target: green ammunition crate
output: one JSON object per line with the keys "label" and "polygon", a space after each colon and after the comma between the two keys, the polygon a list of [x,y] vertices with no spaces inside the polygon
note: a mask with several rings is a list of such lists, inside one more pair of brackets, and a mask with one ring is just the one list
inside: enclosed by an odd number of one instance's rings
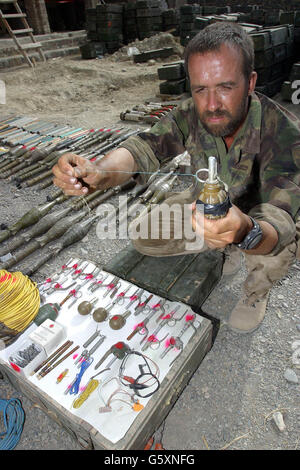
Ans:
{"label": "green ammunition crate", "polygon": [[217,7],[215,6],[203,6],[203,15],[213,15],[217,14]]}
{"label": "green ammunition crate", "polygon": [[198,6],[200,5],[192,4],[194,5],[184,5],[180,6],[180,15],[193,14],[201,14],[202,7]]}
{"label": "green ammunition crate", "polygon": [[287,60],[287,45],[285,44],[280,44],[282,45],[275,46],[273,49],[273,64],[276,64],[285,60],[286,58]]}
{"label": "green ammunition crate", "polygon": [[163,17],[163,24],[166,26],[172,26],[176,25],[176,27],[179,23],[177,18],[175,18]]}
{"label": "green ammunition crate", "polygon": [[116,18],[112,20],[106,19],[107,18],[102,18],[97,21],[97,27],[102,29],[113,28],[117,28],[122,29],[123,25],[123,19],[122,17],[120,18]]}
{"label": "green ammunition crate", "polygon": [[288,39],[289,35],[289,30],[287,25],[285,26],[280,26],[272,28],[269,28],[268,31],[271,37],[271,42],[273,46],[281,45],[286,43]]}
{"label": "green ammunition crate", "polygon": [[195,15],[193,14],[183,14],[185,15],[181,15],[180,20],[180,24],[185,23],[189,23],[194,21]]}
{"label": "green ammunition crate", "polygon": [[286,75],[287,66],[286,65],[286,61],[285,61],[274,64],[273,67],[272,65],[270,79],[271,81],[277,79]]}
{"label": "green ammunition crate", "polygon": [[158,68],[157,73],[158,71],[158,76],[160,80],[172,80],[184,78],[186,74],[184,68],[183,63],[179,63],[179,64],[170,65],[166,65],[162,67]]}
{"label": "green ammunition crate", "polygon": [[204,29],[209,23],[210,25],[210,20],[208,18],[200,17],[197,16],[194,20],[194,25],[195,29],[200,30]]}
{"label": "green ammunition crate", "polygon": [[98,33],[98,39],[99,37],[100,41],[109,42],[114,42],[118,41],[118,42],[122,43],[123,39],[123,35],[121,31],[120,33],[120,30],[116,30],[112,29],[107,31],[104,31],[100,29],[96,32]]}
{"label": "green ammunition crate", "polygon": [[267,50],[271,48],[272,46],[271,37],[269,33],[267,31],[263,30],[263,31],[256,32],[254,33],[250,33],[250,37],[252,38],[255,52]]}
{"label": "green ammunition crate", "polygon": [[259,69],[267,67],[271,67],[273,63],[273,49],[271,48],[269,49],[255,52],[254,63],[254,65],[255,69]]}
{"label": "green ammunition crate", "polygon": [[269,10],[266,12],[265,19],[265,26],[270,26],[279,25],[280,23],[280,18],[281,10]]}
{"label": "green ammunition crate", "polygon": [[151,30],[153,23],[153,21],[151,17],[138,17],[140,18],[136,18],[136,23],[138,26],[142,31],[148,29],[148,30],[150,29]]}
{"label": "green ammunition crate", "polygon": [[149,5],[147,0],[137,0],[136,3],[136,8],[140,9],[144,9],[148,8]]}
{"label": "green ammunition crate", "polygon": [[136,9],[132,10],[132,9],[127,10],[125,9],[123,16],[123,17],[125,21],[130,18],[130,19],[135,18],[136,18]]}
{"label": "green ammunition crate", "polygon": [[96,6],[97,15],[99,13],[103,14],[106,13],[117,13],[122,14],[123,12],[123,5],[115,4],[100,4]]}
{"label": "green ammunition crate", "polygon": [[97,57],[97,56],[104,55],[107,51],[104,43],[98,42],[91,42],[80,46],[81,55],[83,59],[93,59]]}
{"label": "green ammunition crate", "polygon": [[171,80],[163,82],[159,84],[160,93],[163,94],[179,95],[185,92],[185,77],[184,79],[178,80]]}
{"label": "green ammunition crate", "polygon": [[102,13],[97,15],[97,23],[99,23],[109,21],[114,22],[114,21],[118,22],[122,22],[123,16],[122,14],[116,13],[112,13],[108,12],[106,13]]}
{"label": "green ammunition crate", "polygon": [[251,14],[249,13],[242,13],[239,18],[239,22],[247,23],[251,23]]}
{"label": "green ammunition crate", "polygon": [[161,15],[162,11],[161,8],[152,8],[150,9],[151,13],[151,16],[154,17],[161,17]]}
{"label": "green ammunition crate", "polygon": [[168,57],[174,53],[174,51],[173,47],[165,47],[167,48],[151,50],[149,51],[134,55],[134,62],[146,62],[151,59],[155,59],[159,57],[164,58]]}
{"label": "green ammunition crate", "polygon": [[136,11],[136,15],[138,18],[141,17],[150,17],[152,16],[150,7],[149,9],[137,9]]}
{"label": "green ammunition crate", "polygon": [[181,30],[183,34],[187,34],[194,29],[194,23],[192,22],[190,23],[181,23],[180,26],[180,32]]}
{"label": "green ammunition crate", "polygon": [[266,95],[267,96],[271,98],[281,91],[281,88],[284,81],[284,76],[279,78],[271,81],[267,84],[263,86],[256,86],[255,90]]}
{"label": "green ammunition crate", "polygon": [[257,75],[258,73],[257,82],[257,86],[262,86],[270,80],[271,74],[271,68],[269,67],[265,67],[267,68],[256,69]]}
{"label": "green ammunition crate", "polygon": [[280,14],[280,24],[294,24],[295,22],[295,12],[293,11],[282,11]]}
{"label": "green ammunition crate", "polygon": [[265,11],[260,9],[258,10],[253,10],[251,15],[252,21],[253,21],[258,24],[263,25],[265,24]]}
{"label": "green ammunition crate", "polygon": [[201,306],[220,278],[223,264],[223,254],[215,251],[207,251],[200,253],[186,255],[165,257],[156,257],[146,256],[138,252],[131,246],[122,251],[109,263],[103,269],[114,274],[123,279],[128,281],[168,299],[183,302],[191,306],[196,311]]}
{"label": "green ammunition crate", "polygon": [[132,18],[128,18],[124,19],[124,27],[126,28],[132,26],[136,26],[137,24],[136,18],[134,17]]}
{"label": "green ammunition crate", "polygon": [[136,25],[129,25],[131,26],[127,26],[125,32],[124,36],[128,37],[138,33],[138,29]]}
{"label": "green ammunition crate", "polygon": [[268,96],[271,97],[275,96],[276,94],[280,92],[282,85],[284,81],[284,77],[283,76],[281,77],[276,79],[269,82],[268,85]]}

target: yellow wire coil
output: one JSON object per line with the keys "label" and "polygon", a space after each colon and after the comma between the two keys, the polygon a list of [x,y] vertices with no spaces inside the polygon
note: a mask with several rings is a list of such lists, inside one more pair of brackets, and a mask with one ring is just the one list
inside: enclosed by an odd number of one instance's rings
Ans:
{"label": "yellow wire coil", "polygon": [[7,327],[19,332],[23,331],[31,322],[37,314],[40,306],[40,297],[38,288],[36,283],[30,280],[27,276],[20,272],[15,272],[11,273],[4,270],[0,270],[0,322],[4,324]]}
{"label": "yellow wire coil", "polygon": [[87,385],[87,386],[85,389],[73,403],[73,407],[76,408],[78,408],[82,406],[82,405],[87,399],[90,395],[98,386],[100,382],[99,381],[95,379],[91,379]]}

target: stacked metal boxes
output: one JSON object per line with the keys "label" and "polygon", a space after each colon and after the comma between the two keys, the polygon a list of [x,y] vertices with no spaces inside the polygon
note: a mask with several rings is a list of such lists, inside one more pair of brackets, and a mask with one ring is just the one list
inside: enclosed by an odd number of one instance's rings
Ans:
{"label": "stacked metal boxes", "polygon": [[258,77],[256,91],[260,92],[271,97],[280,91],[282,84],[288,75],[292,64],[293,57],[294,29],[294,25],[283,25],[281,26],[275,26],[271,28],[266,28],[254,33],[250,33],[254,44],[255,54],[255,69],[258,73]]}
{"label": "stacked metal boxes", "polygon": [[165,31],[172,31],[173,36],[178,36],[179,34],[179,15],[178,10],[177,10],[173,8],[172,9],[168,9],[162,12],[162,30]]}
{"label": "stacked metal boxes", "polygon": [[100,4],[96,6],[97,26],[97,36],[99,41],[104,42],[108,53],[112,53],[119,49],[123,44],[124,40],[123,33],[123,4]]}
{"label": "stacked metal boxes", "polygon": [[137,8],[135,2],[129,2],[124,5],[124,17],[123,21],[124,31],[124,42],[128,44],[138,38],[138,28],[136,12]]}
{"label": "stacked metal boxes", "polygon": [[196,35],[197,31],[195,33],[195,24],[194,24],[196,16],[201,15],[204,8],[197,4],[189,5],[187,4],[180,7],[180,41],[181,45],[186,46],[190,39]]}
{"label": "stacked metal boxes", "polygon": [[160,0],[137,0],[136,5],[137,26],[138,30],[138,39],[142,40],[148,37],[154,36],[157,32],[162,31],[162,11],[161,4]]}
{"label": "stacked metal boxes", "polygon": [[184,61],[182,60],[175,63],[165,65],[159,68],[158,69],[158,78],[163,81],[159,84],[160,93],[170,95],[180,95],[186,91],[187,84],[187,80],[185,71],[184,66]]}

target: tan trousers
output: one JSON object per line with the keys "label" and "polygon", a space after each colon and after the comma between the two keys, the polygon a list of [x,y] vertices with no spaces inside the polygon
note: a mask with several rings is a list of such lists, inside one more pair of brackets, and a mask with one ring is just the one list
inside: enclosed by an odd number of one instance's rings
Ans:
{"label": "tan trousers", "polygon": [[[208,249],[201,241],[196,242],[195,237],[187,239],[185,227],[191,227],[191,211],[187,209],[196,198],[191,187],[180,193],[174,193],[164,201],[165,207],[171,208],[170,213],[166,215],[162,210],[162,205],[157,206],[151,210],[151,213],[147,213],[138,217],[129,224],[129,235],[136,250],[146,255],[159,257],[166,256],[170,256],[200,252]],[[283,277],[287,274],[289,268],[296,258],[297,246],[298,241],[298,254],[300,254],[300,217],[296,225],[297,230],[296,239],[289,243],[277,254],[273,256],[255,255],[245,255],[248,274],[244,286],[245,292],[247,296],[261,297],[270,289],[275,282]],[[187,210],[183,210],[182,205],[186,205]],[[188,231],[187,235],[191,235]]]}

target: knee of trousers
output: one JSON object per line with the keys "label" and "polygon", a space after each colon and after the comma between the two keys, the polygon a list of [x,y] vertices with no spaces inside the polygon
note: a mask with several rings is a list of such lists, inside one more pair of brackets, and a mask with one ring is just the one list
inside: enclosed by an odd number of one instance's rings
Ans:
{"label": "knee of trousers", "polygon": [[135,219],[129,224],[128,233],[132,243],[135,249],[143,254],[151,256],[168,256],[193,253],[197,253],[207,248],[204,245],[204,240],[197,239],[192,231],[191,214],[183,208],[182,200],[178,201],[178,197],[172,197],[165,201],[166,203],[165,207],[166,213],[162,208],[162,204],[154,208],[150,213],[144,214]]}
{"label": "knee of trousers", "polygon": [[297,244],[295,239],[276,255],[271,257],[260,255],[249,255],[245,254],[245,260],[248,271],[248,275],[245,282],[244,287],[248,295],[254,293],[263,293],[270,289],[275,282],[286,275],[292,263],[295,261],[297,248]]}

